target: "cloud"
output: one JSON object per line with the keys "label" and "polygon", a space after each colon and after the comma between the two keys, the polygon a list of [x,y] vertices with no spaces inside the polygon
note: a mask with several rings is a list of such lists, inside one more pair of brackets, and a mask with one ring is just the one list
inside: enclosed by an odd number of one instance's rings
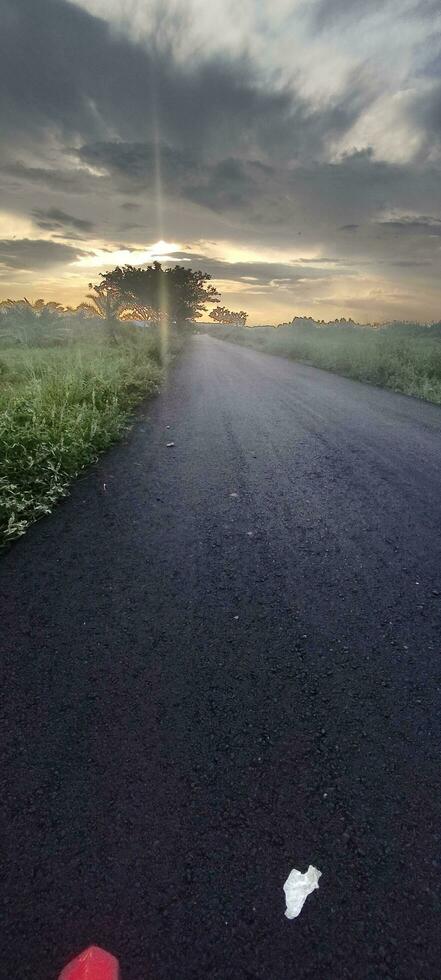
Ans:
{"label": "cloud", "polygon": [[0,266],[5,269],[26,270],[33,269],[40,270],[63,264],[67,262],[73,262],[86,253],[82,250],[67,245],[46,240],[15,239],[7,240],[0,240]]}
{"label": "cloud", "polygon": [[[95,133],[100,124],[96,109],[109,107],[120,85],[119,69],[129,72],[129,85],[133,85],[137,64],[145,62],[140,52],[134,51],[130,61],[131,44],[117,40],[104,22],[92,17],[64,0],[20,0],[19,5],[13,0],[1,0],[0,7],[2,30],[0,37],[0,82],[3,94],[2,119],[6,129],[24,142],[44,126],[68,137],[80,133]],[[22,130],[25,119],[27,130]],[[125,56],[126,65],[120,59]],[[126,87],[127,97],[131,94]]]}
{"label": "cloud", "polygon": [[354,20],[358,22],[362,19],[368,18],[377,12],[392,4],[394,0],[318,0],[314,7],[313,14],[314,22],[319,30],[325,30],[334,25],[341,28],[341,23]]}
{"label": "cloud", "polygon": [[[295,88],[274,79],[270,86],[244,51],[240,58],[224,52],[210,59],[195,56],[190,66],[173,57],[171,42],[159,47],[153,36],[142,46],[112,30],[107,23],[62,0],[27,0],[0,0],[2,31],[0,38],[0,86],[5,94],[2,114],[3,130],[27,147],[29,139],[49,132],[51,139],[91,142],[105,142],[109,130],[118,131],[120,142],[131,142],[135,132],[141,143],[153,141],[159,130],[161,138],[179,153],[192,152],[196,146],[199,161],[224,153],[225,144],[238,149],[236,155],[268,157],[275,152],[287,159],[297,158],[309,152],[320,153],[329,138],[334,138],[352,126],[369,97],[353,75],[345,93],[341,93],[338,102],[314,107]],[[134,144],[134,176],[139,176]],[[176,31],[179,27],[179,19],[169,21]]]}
{"label": "cloud", "polygon": [[38,227],[46,230],[57,231],[66,227],[75,229],[81,232],[90,232],[94,227],[94,223],[85,219],[79,219],[57,208],[53,207],[46,209],[34,209],[32,213]]}
{"label": "cloud", "polygon": [[25,184],[36,184],[51,191],[57,191],[68,194],[85,193],[90,187],[90,177],[77,170],[57,169],[29,166],[18,160],[17,161],[0,166],[0,181],[13,190],[14,188],[19,189]]}
{"label": "cloud", "polygon": [[196,159],[180,149],[173,148],[163,141],[154,142],[131,142],[119,140],[86,144],[78,148],[77,155],[82,162],[96,168],[105,169],[107,173],[126,180],[129,187],[136,190],[138,185],[144,189],[147,182],[153,182],[159,177],[168,184],[175,183],[177,187],[185,180],[192,176],[198,167]]}
{"label": "cloud", "polygon": [[430,262],[420,261],[404,260],[400,260],[392,263],[394,265],[400,268],[419,268],[428,267],[432,264]]}
{"label": "cloud", "polygon": [[424,216],[404,216],[399,219],[389,219],[378,222],[378,227],[385,231],[398,236],[407,235],[422,235],[432,237],[441,237],[441,219],[422,215]]}
{"label": "cloud", "polygon": [[193,181],[184,188],[184,194],[196,203],[219,212],[252,207],[253,203],[258,196],[262,185],[266,186],[275,171],[271,168],[264,168],[259,162],[242,160],[231,157],[220,161],[211,168],[207,168],[198,181]]}
{"label": "cloud", "polygon": [[[322,299],[319,282],[330,275],[339,288],[344,277],[363,276],[367,268],[384,282],[383,296],[395,295],[392,285],[411,278],[416,286],[440,274],[439,225],[441,218],[441,130],[440,43],[435,30],[441,15],[432,0],[317,0],[217,0],[162,0],[158,2],[115,0],[0,0],[0,82],[1,92],[0,201],[5,227],[1,234],[11,262],[26,262],[28,270],[55,267],[57,277],[70,277],[76,237],[84,256],[90,240],[97,257],[114,254],[123,235],[129,253],[144,253],[147,241],[190,242],[186,255],[224,282],[258,290],[304,288]],[[197,250],[200,240],[224,242],[225,262]],[[227,262],[239,247],[263,258],[255,262]],[[30,214],[44,235],[40,244],[31,241]],[[8,242],[14,213],[20,240]],[[270,251],[277,249],[280,262],[265,262]]]}
{"label": "cloud", "polygon": [[[180,262],[191,263],[192,267],[200,266],[215,279],[221,281],[236,281],[240,283],[253,282],[261,286],[269,286],[273,284],[295,284],[306,279],[316,280],[334,277],[339,274],[338,268],[331,271],[318,267],[314,269],[309,261],[303,259],[293,263],[246,261],[234,261],[228,262],[217,259],[209,258],[203,254],[188,252],[174,253],[172,265]],[[320,261],[321,265],[339,265],[337,260],[325,259]],[[347,268],[344,272],[347,276]]]}
{"label": "cloud", "polygon": [[[79,160],[97,168],[104,168],[107,174],[113,176],[122,190],[130,189],[131,193],[143,193],[148,188],[153,194],[160,190],[176,197],[182,196],[209,209],[222,212],[234,208],[243,208],[250,205],[262,186],[270,181],[275,173],[274,168],[257,161],[230,157],[211,164],[204,165],[188,153],[170,146],[162,141],[157,144],[114,141],[84,145],[78,151]],[[130,204],[128,209],[133,210],[137,205]]]}

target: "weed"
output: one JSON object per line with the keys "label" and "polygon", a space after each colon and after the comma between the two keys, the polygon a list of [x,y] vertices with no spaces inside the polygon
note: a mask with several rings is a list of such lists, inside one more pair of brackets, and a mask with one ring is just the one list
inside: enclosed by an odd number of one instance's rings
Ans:
{"label": "weed", "polygon": [[14,348],[3,350],[0,365],[0,545],[21,535],[31,523],[50,511],[56,502],[65,495],[72,480],[126,429],[132,409],[143,398],[157,390],[161,378],[160,355],[157,341],[139,334],[111,348],[95,340],[63,347],[43,348]]}

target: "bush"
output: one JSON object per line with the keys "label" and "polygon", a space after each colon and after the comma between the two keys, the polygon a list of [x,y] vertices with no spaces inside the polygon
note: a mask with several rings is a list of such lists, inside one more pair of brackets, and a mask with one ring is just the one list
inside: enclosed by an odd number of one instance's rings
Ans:
{"label": "bush", "polygon": [[0,384],[0,544],[23,534],[28,525],[51,510],[55,502],[65,495],[72,479],[116,439],[127,426],[131,410],[141,399],[157,390],[161,376],[157,341],[140,335],[127,344],[120,344],[113,348],[92,344],[46,350],[42,349],[4,352],[1,364],[6,368],[5,381]]}

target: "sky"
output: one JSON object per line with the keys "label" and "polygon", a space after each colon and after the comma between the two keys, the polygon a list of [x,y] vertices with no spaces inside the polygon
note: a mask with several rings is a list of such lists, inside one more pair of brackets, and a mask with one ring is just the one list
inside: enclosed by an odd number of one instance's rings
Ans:
{"label": "sky", "polygon": [[326,320],[344,316],[362,322],[441,319],[441,4],[435,0],[211,0],[0,0],[0,298],[56,299],[67,304],[80,303],[99,274],[119,264],[143,265],[155,259],[200,268],[212,275],[228,308],[248,310],[251,324],[285,322],[300,314]]}

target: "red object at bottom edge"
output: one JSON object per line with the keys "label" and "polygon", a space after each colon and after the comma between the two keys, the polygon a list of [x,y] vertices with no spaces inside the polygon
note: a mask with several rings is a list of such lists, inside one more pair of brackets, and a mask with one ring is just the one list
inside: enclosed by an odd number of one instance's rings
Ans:
{"label": "red object at bottom edge", "polygon": [[67,965],[60,975],[59,980],[120,980],[119,964],[117,960],[110,954],[98,947],[91,947],[82,953],[74,960]]}

